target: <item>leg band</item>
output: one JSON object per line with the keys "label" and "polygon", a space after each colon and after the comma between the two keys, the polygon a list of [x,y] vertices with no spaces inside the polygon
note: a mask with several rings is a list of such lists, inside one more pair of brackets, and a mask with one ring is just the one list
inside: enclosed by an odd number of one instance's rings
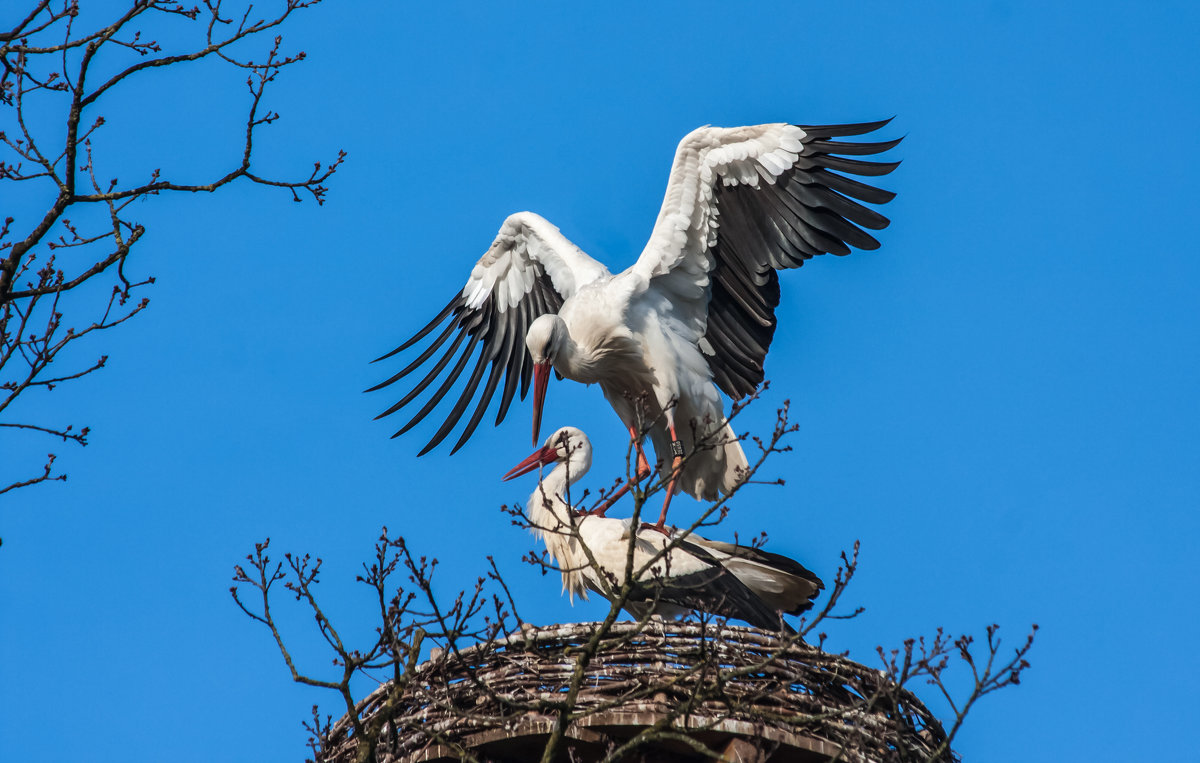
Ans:
{"label": "leg band", "polygon": [[672,440],[671,445],[671,449],[673,457],[684,457],[684,448],[682,442],[678,440]]}

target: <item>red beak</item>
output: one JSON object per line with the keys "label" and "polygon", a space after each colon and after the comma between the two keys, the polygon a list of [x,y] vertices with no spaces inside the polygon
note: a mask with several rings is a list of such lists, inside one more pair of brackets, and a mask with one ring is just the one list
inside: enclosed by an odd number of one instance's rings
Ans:
{"label": "red beak", "polygon": [[507,481],[530,472],[537,468],[555,461],[558,457],[558,452],[556,448],[552,446],[546,446],[534,452],[506,474],[502,479]]}
{"label": "red beak", "polygon": [[540,426],[546,391],[549,379],[550,367],[549,360],[534,365],[534,393],[532,430],[533,428],[532,444],[536,446],[539,441]]}

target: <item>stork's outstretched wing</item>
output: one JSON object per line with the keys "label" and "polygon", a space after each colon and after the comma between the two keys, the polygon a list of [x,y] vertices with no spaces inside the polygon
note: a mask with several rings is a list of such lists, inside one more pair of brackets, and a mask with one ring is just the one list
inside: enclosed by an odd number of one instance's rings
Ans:
{"label": "stork's outstretched wing", "polygon": [[[523,340],[530,325],[537,316],[557,311],[564,301],[590,281],[609,272],[565,238],[555,226],[536,214],[525,212],[508,217],[490,248],[476,264],[466,285],[427,326],[406,342],[377,360],[383,360],[413,347],[445,322],[445,327],[420,355],[394,376],[367,391],[386,387],[426,364],[450,340],[450,346],[411,391],[377,418],[392,414],[412,402],[437,379],[442,382],[416,414],[392,436],[400,436],[425,418],[439,403],[463,373],[478,348],[479,355],[463,389],[443,423],[419,455],[436,447],[457,424],[476,395],[489,363],[491,367],[474,411],[451,452],[456,452],[475,431],[504,375],[504,381],[496,423],[503,421],[519,384],[522,400],[528,391],[532,365]],[[445,370],[465,341],[466,346],[449,370]]]}
{"label": "stork's outstretched wing", "polygon": [[890,220],[861,203],[884,204],[895,194],[857,181],[838,173],[877,177],[891,172],[900,162],[873,162],[845,157],[878,154],[895,146],[901,139],[870,143],[841,142],[831,139],[868,133],[887,125],[887,121],[827,126],[772,124],[732,128],[698,128],[683,139],[677,149],[663,206],[649,241],[634,269],[670,298],[681,320],[694,331],[720,389],[736,400],[753,391],[763,380],[763,362],[775,333],[775,309],[779,302],[778,269],[800,267],[806,259],[821,253],[848,254],[852,248],[875,249],[880,243],[863,229],[885,229]]}

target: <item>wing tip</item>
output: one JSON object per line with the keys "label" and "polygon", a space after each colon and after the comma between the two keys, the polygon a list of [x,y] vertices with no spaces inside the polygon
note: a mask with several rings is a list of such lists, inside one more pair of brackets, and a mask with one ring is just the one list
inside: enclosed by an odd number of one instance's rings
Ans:
{"label": "wing tip", "polygon": [[813,139],[861,135],[873,132],[886,126],[892,122],[897,116],[893,115],[885,119],[872,121],[822,125],[808,124],[798,124],[792,125],[802,130]]}
{"label": "wing tip", "polygon": [[406,347],[402,345],[374,359],[369,361],[369,364],[374,364],[392,357],[402,351]]}

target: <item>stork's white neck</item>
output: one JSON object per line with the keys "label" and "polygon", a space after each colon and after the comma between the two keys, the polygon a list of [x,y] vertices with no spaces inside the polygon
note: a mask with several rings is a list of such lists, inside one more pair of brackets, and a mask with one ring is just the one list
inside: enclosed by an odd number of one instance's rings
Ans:
{"label": "stork's white neck", "polygon": [[638,346],[627,337],[616,334],[603,335],[598,342],[577,342],[575,337],[566,332],[553,362],[554,369],[564,377],[580,383],[588,384],[608,382],[622,388],[639,389],[644,385],[646,370]]}
{"label": "stork's white neck", "polygon": [[[534,532],[541,536],[545,534],[545,530],[553,530],[561,525],[569,525],[571,507],[567,499],[568,489],[585,475],[591,463],[584,463],[583,452],[572,454],[567,460],[558,462],[550,473],[543,476],[529,501],[529,518],[534,526]],[[590,454],[586,460],[590,462]]]}
{"label": "stork's white neck", "polygon": [[578,344],[568,337],[561,348],[553,363],[555,370],[564,377],[573,381],[587,384],[594,383],[600,379],[597,372],[601,370],[596,358],[581,349]]}
{"label": "stork's white neck", "polygon": [[577,557],[576,549],[579,530],[588,517],[572,516],[573,508],[567,500],[568,488],[585,475],[590,467],[590,446],[583,446],[574,450],[565,461],[560,461],[550,473],[544,476],[528,502],[528,517],[535,535],[543,540],[551,557],[562,571],[563,587],[572,598],[577,594],[586,598],[586,586],[584,582],[584,570],[574,568],[571,560]]}

